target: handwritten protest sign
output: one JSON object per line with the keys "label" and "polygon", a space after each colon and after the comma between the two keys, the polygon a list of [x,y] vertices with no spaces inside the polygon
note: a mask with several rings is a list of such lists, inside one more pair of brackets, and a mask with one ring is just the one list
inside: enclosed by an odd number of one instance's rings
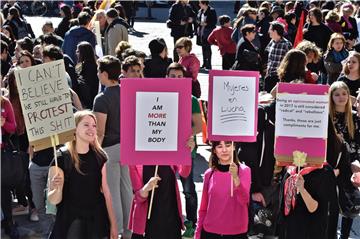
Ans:
{"label": "handwritten protest sign", "polygon": [[177,136],[178,114],[178,106],[179,102],[178,99],[179,94],[176,92],[136,92],[136,126],[135,151],[177,151]]}
{"label": "handwritten protest sign", "polygon": [[210,71],[209,80],[210,80],[209,89],[209,95],[208,138],[211,140],[224,140],[242,142],[256,142],[257,120],[258,91],[259,79],[259,72],[241,71]]}
{"label": "handwritten protest sign", "polygon": [[18,90],[25,122],[30,145],[34,146],[34,150],[39,150],[53,146],[50,137],[56,135],[58,139],[59,143],[64,143],[73,139],[74,135],[75,124],[72,109],[71,96],[65,74],[65,69],[63,60],[59,60],[26,68],[20,68],[15,71],[16,82]]}
{"label": "handwritten protest sign", "polygon": [[121,164],[130,165],[189,165],[191,162],[191,156],[189,148],[187,148],[186,143],[191,134],[191,79],[186,78],[182,79],[174,79],[170,78],[164,79],[121,79],[121,104],[120,108],[121,112]]}
{"label": "handwritten protest sign", "polygon": [[329,101],[328,90],[329,86],[306,84],[297,84],[279,83],[278,88],[276,103],[275,146],[275,155],[278,165],[293,165],[293,152],[296,151],[307,154],[306,161],[307,165],[317,165],[321,164],[325,161],[326,153],[326,145],[328,125]]}

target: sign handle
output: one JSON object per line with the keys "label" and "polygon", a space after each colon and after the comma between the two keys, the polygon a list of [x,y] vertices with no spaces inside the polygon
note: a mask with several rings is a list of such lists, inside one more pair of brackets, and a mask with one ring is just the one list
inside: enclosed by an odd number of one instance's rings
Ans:
{"label": "sign handle", "polygon": [[59,138],[57,134],[56,135],[52,135],[50,136],[51,142],[53,148],[54,154],[55,165],[56,173],[55,175],[59,174],[58,173],[58,162],[57,158],[56,147],[59,143]]}
{"label": "sign handle", "polygon": [[[233,180],[234,180],[233,176],[231,174],[231,197],[233,197],[233,189],[234,185],[232,184],[234,184]],[[231,143],[232,147],[231,160],[231,164],[232,164],[234,160],[233,161],[233,157],[234,151],[233,153],[234,149],[233,151],[234,146],[233,141]]]}
{"label": "sign handle", "polygon": [[[152,192],[150,201],[148,215],[147,219],[150,219],[152,207],[154,194],[155,190],[155,186],[154,185],[152,189],[151,193]],[[158,165],[156,165],[155,170],[154,178],[155,177],[157,176],[158,169]]]}

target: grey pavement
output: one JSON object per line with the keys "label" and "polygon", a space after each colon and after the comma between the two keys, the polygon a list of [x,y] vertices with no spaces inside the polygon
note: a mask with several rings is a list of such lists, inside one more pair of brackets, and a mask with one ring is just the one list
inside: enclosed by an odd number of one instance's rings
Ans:
{"label": "grey pavement", "polygon": [[[135,49],[144,51],[147,54],[151,54],[148,48],[148,44],[153,38],[160,37],[164,38],[169,49],[169,57],[173,57],[171,56],[173,49],[173,40],[170,36],[170,29],[167,28],[165,22],[168,16],[168,8],[160,8],[152,9],[152,15],[156,19],[146,19],[147,15],[147,8],[139,8],[136,21],[134,27],[136,31],[129,36],[129,42]],[[198,196],[198,202],[200,202],[202,191],[202,175],[208,167],[208,161],[210,154],[209,147],[205,145],[201,145],[201,135],[198,135],[198,141],[200,144],[198,150],[198,154],[194,164],[194,179]],[[22,239],[38,239],[46,238],[45,236],[41,236],[41,228],[40,223],[30,222],[27,215],[15,216],[15,219],[18,223]],[[34,17],[26,17],[34,30],[36,36],[41,35],[41,27],[45,21],[50,20],[53,22],[54,26],[57,26],[61,19],[60,18]],[[233,1],[220,1],[213,4],[216,10],[218,15],[226,14],[233,17]],[[206,71],[200,73],[198,78],[200,82],[202,91],[202,98],[207,100],[208,90],[208,75]],[[212,63],[213,69],[221,69],[221,57],[217,48],[217,47],[212,46]],[[354,222],[351,235],[351,239],[360,239],[360,220],[358,217]],[[202,58],[201,47],[196,45],[196,41],[193,37],[193,53],[195,53],[202,63]],[[185,203],[183,195],[182,200],[183,212],[185,212]],[[2,233],[0,238],[8,238]],[[182,191],[181,182],[179,181],[180,190]],[[251,237],[254,239],[258,237]]]}

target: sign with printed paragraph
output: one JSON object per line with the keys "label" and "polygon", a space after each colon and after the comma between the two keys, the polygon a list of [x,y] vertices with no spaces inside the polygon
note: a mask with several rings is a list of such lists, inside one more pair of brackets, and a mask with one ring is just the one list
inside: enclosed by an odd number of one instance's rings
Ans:
{"label": "sign with printed paragraph", "polygon": [[245,71],[226,71],[212,70],[209,75],[209,92],[208,125],[208,135],[209,140],[223,140],[241,142],[256,142],[257,126],[257,114],[258,96],[259,74],[258,72]]}
{"label": "sign with printed paragraph", "polygon": [[187,141],[191,135],[191,79],[187,78],[141,79],[131,79],[127,78],[121,80],[121,100],[120,104],[121,116],[121,156],[120,160],[121,164],[130,165],[191,165],[191,154],[190,150],[186,145]]}
{"label": "sign with printed paragraph", "polygon": [[274,152],[278,165],[282,166],[289,165],[293,165],[293,152],[302,152],[306,154],[306,166],[314,165],[312,166],[320,165],[325,161],[326,155],[326,146],[328,126],[329,108],[329,99],[328,92],[329,86],[308,84],[301,84],[279,83],[276,99],[276,112],[275,135],[275,150]]}
{"label": "sign with printed paragraph", "polygon": [[50,147],[53,143],[49,137],[56,136],[58,145],[72,140],[74,136],[75,123],[72,108],[71,95],[65,75],[65,69],[63,60],[59,60],[26,68],[18,68],[15,72],[16,82],[20,99],[30,145],[32,145],[36,151]]}

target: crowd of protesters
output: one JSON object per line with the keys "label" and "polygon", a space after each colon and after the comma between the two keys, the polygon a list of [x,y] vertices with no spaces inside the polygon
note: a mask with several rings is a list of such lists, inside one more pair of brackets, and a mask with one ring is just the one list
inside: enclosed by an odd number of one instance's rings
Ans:
{"label": "crowd of protesters", "polygon": [[[150,55],[138,50],[129,39],[129,33],[134,31],[134,21],[136,13],[136,1],[112,1],[109,8],[98,7],[97,1],[88,1],[87,5],[77,0],[72,7],[62,3],[59,7],[62,19],[57,27],[47,21],[42,27],[43,34],[36,37],[23,15],[21,7],[17,2],[6,3],[0,13],[1,43],[1,108],[2,156],[15,148],[24,154],[24,180],[14,187],[1,181],[1,227],[11,239],[19,238],[19,230],[13,216],[25,212],[29,214],[29,220],[41,224],[41,238],[63,239],[68,238],[178,239],[182,238],[211,239],[225,238],[234,239],[247,238],[252,235],[275,236],[281,239],[336,239],[338,221],[341,217],[340,239],[349,238],[353,221],[360,213],[360,38],[360,1],[247,1],[241,5],[235,2],[237,17],[233,20],[227,15],[218,16],[210,1],[177,0],[169,9],[169,17],[163,27],[169,28],[174,41],[170,43],[161,38],[149,39],[148,44]],[[187,142],[193,165],[151,166],[125,166],[119,164],[121,144],[120,133],[120,98],[121,78],[192,78],[192,134]],[[201,100],[201,86],[198,77],[199,71],[212,69],[212,45],[216,45],[221,53],[223,70],[259,71],[261,96],[258,111],[257,141],[253,143],[212,142],[208,169],[204,174],[203,190],[199,210],[193,175],[193,167],[196,156],[196,135],[202,131],[204,111],[204,105]],[[321,167],[304,167],[299,171],[294,167],[278,167],[274,155],[276,94],[278,82],[317,84],[329,85],[329,117],[326,161]],[[76,123],[75,138],[59,149],[56,155],[60,169],[55,169],[53,147],[34,152],[29,143],[14,72],[18,69],[30,67],[56,60],[63,60]],[[182,211],[179,190],[176,177],[178,172],[183,186],[186,212]],[[95,21],[99,22],[102,45],[96,45]],[[197,45],[202,49],[202,61],[191,51]],[[147,219],[150,199],[153,195],[154,199],[151,218]],[[174,44],[173,57],[169,56],[167,44]],[[232,184],[234,196],[229,196]],[[196,45],[191,40],[195,35]],[[158,190],[152,195],[154,186]]]}

